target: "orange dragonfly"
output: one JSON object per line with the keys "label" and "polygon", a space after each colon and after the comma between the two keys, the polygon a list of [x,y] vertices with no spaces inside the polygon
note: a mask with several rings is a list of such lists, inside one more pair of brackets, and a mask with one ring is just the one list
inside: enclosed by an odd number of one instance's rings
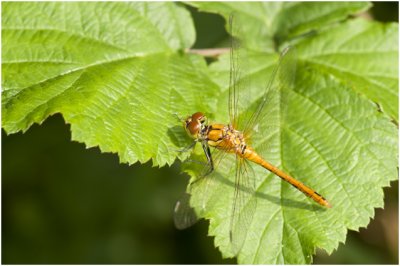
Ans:
{"label": "orange dragonfly", "polygon": [[[250,138],[261,119],[269,116],[266,106],[272,98],[281,93],[281,88],[285,86],[291,86],[295,70],[294,48],[288,48],[284,49],[266,87],[261,99],[252,112],[246,111],[240,101],[245,100],[247,88],[243,90],[244,85],[248,85],[242,76],[240,46],[239,40],[232,38],[230,61],[229,112],[229,124],[208,123],[207,117],[201,112],[197,112],[186,118],[183,122],[184,127],[189,136],[194,140],[194,144],[200,142],[207,160],[207,165],[199,174],[196,180],[189,185],[189,193],[197,192],[204,195],[202,208],[207,208],[208,195],[211,187],[210,182],[216,178],[215,168],[225,167],[230,173],[235,175],[234,192],[230,218],[229,239],[232,245],[232,250],[235,255],[240,251],[246,237],[248,228],[252,221],[256,207],[255,183],[250,162],[261,166],[287,182],[322,206],[330,208],[330,204],[325,198],[315,191],[265,160],[250,145]],[[176,202],[174,220],[177,228],[182,229],[189,227],[197,221],[197,217],[194,212],[189,206],[189,197]],[[231,15],[230,20],[231,35],[235,36],[239,32],[233,24],[233,18]],[[224,159],[226,154],[235,154],[235,163]],[[230,164],[230,166],[224,166],[220,164]],[[279,76],[279,81],[277,82],[276,76]],[[243,108],[243,112],[238,109]]]}

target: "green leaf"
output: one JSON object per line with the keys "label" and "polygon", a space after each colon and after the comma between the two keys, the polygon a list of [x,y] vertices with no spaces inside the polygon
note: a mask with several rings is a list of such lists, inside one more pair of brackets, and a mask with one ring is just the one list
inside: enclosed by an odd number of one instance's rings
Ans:
{"label": "green leaf", "polygon": [[[97,3],[27,2],[23,3],[4,3],[2,11],[2,67],[3,71],[2,96],[3,128],[9,133],[26,130],[34,123],[40,123],[50,115],[60,112],[71,126],[72,139],[85,143],[87,147],[98,146],[104,152],[118,152],[121,162],[144,162],[152,158],[155,165],[172,164],[184,139],[174,126],[178,124],[174,113],[181,115],[192,112],[194,107],[200,109],[218,90],[200,70],[206,68],[204,61],[196,56],[181,55],[178,51],[189,47],[194,41],[193,23],[187,11],[173,3]],[[199,91],[203,91],[202,95],[195,95]]]}
{"label": "green leaf", "polygon": [[388,114],[394,121],[398,122],[398,46],[397,42],[398,38],[398,23],[385,24],[370,22],[361,19],[357,19],[323,32],[319,35],[298,45],[298,49],[302,51],[308,62],[326,73],[333,75],[349,85],[352,89],[368,98],[378,104],[383,112]]}
{"label": "green leaf", "polygon": [[[366,10],[368,3],[322,3],[192,3],[204,10],[222,13],[226,17],[233,11],[243,14],[249,22],[243,26],[243,34],[250,48],[248,66],[242,74],[253,81],[246,100],[254,105],[260,98],[281,49],[288,43],[296,43],[298,56],[295,86],[284,97],[285,109],[278,108],[284,103],[277,97],[266,106],[271,115],[264,117],[252,142],[254,149],[266,159],[325,196],[334,207],[328,210],[321,208],[292,187],[255,164],[251,166],[257,185],[257,209],[238,259],[240,263],[310,263],[317,247],[331,253],[346,237],[347,229],[357,230],[368,225],[376,207],[383,207],[382,187],[397,179],[397,129],[390,119],[398,121],[397,105],[398,69],[397,24],[382,24],[359,19],[343,22],[348,16]],[[175,114],[181,116],[200,111],[207,113],[213,122],[228,123],[227,107],[229,76],[229,59],[225,55],[208,67],[203,58],[184,53],[194,42],[193,22],[185,9],[174,3],[76,2],[9,2],[2,5],[2,124],[7,133],[25,131],[34,123],[41,123],[50,115],[60,112],[71,127],[72,139],[85,143],[87,147],[98,146],[104,152],[117,152],[122,162],[134,163],[152,159],[155,165],[171,164],[176,157],[185,158],[176,150],[191,144]],[[210,188],[206,211],[200,212],[202,194],[192,194],[192,204],[210,223],[210,233],[224,256],[232,256],[229,234],[234,175],[227,174],[234,156],[229,155],[216,173],[219,177]]]}
{"label": "green leaf", "polygon": [[[264,133],[252,139],[256,151],[262,154],[265,159],[287,172],[300,181],[315,189],[334,206],[330,209],[323,209],[288,184],[256,165],[251,166],[258,179],[257,188],[257,210],[242,250],[238,257],[239,263],[250,264],[256,263],[279,264],[287,263],[294,264],[310,263],[316,247],[323,248],[330,254],[337,248],[339,243],[345,241],[347,229],[357,230],[361,227],[366,227],[374,213],[374,208],[383,207],[383,195],[382,188],[397,178],[397,129],[384,114],[377,112],[375,105],[336,78],[305,60],[302,64],[299,60],[296,88],[287,95],[287,114],[282,114],[284,121],[278,131],[271,131],[270,123],[275,124],[279,118],[267,118],[258,131]],[[216,237],[215,243],[226,256],[232,256],[228,235],[233,189],[233,176],[226,177],[223,173],[229,173],[231,169],[224,167],[218,174],[231,181],[216,182],[229,185],[216,186],[209,193],[209,199],[204,216],[211,220],[210,233]],[[248,75],[252,75],[256,87],[264,84],[261,80],[271,74],[271,67],[265,63],[266,55],[254,55],[254,68],[248,70]],[[192,203],[197,210],[202,210],[202,195],[193,195]],[[223,69],[220,64],[214,69]]]}
{"label": "green leaf", "polygon": [[[356,230],[367,226],[374,213],[374,208],[383,207],[383,194],[382,187],[390,185],[390,181],[397,180],[398,130],[389,117],[397,121],[398,54],[397,39],[397,24],[383,24],[358,19],[318,29],[319,33],[297,41],[298,63],[295,87],[285,94],[286,110],[279,110],[276,116],[266,117],[257,130],[263,134],[252,138],[253,148],[266,159],[325,196],[334,207],[330,209],[323,209],[308,199],[300,192],[253,163],[249,172],[254,172],[257,178],[257,209],[242,249],[238,256],[239,263],[250,264],[299,264],[310,263],[317,246],[331,253],[346,239],[346,229]],[[215,243],[227,258],[233,255],[229,235],[234,189],[234,165],[231,158],[225,158],[205,189],[193,189],[191,202],[198,214],[210,220],[210,234],[215,236]],[[271,74],[273,61],[277,62],[275,53],[257,52],[246,54],[249,65],[243,68],[243,77],[253,80],[252,86],[262,91]],[[226,90],[229,79],[229,60],[227,56],[211,66],[214,81]],[[280,103],[271,101],[268,106],[274,115]],[[217,118],[225,122],[226,111],[219,111]],[[220,106],[226,101],[227,91],[225,97],[221,97]],[[248,206],[244,202],[242,212],[246,213]],[[235,6],[234,11],[247,9]],[[218,2],[216,10],[220,11],[219,7],[224,4]],[[273,128],[273,124],[279,124],[280,128]],[[259,11],[258,2],[253,7]],[[260,97],[258,92],[253,101]],[[250,48],[258,47],[252,43]],[[267,42],[260,37],[260,42]],[[375,103],[381,105],[380,110]],[[229,7],[224,12],[229,13]],[[206,190],[208,195],[202,195]],[[249,93],[248,97],[255,97]]]}

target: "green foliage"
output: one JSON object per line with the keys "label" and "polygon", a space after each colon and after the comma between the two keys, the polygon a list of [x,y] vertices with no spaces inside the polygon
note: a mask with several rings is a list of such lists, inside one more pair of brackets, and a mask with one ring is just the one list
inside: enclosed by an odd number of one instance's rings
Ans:
{"label": "green foliage", "polygon": [[[88,147],[97,146],[104,152],[118,152],[121,162],[145,162],[152,158],[155,165],[171,164],[175,160],[178,143],[172,143],[174,132],[169,127],[178,123],[174,113],[188,113],[192,111],[188,107],[204,108],[206,99],[213,97],[218,90],[200,70],[205,67],[204,62],[193,56],[182,55],[179,51],[192,46],[194,39],[193,24],[187,10],[170,3],[48,3],[5,3],[2,15],[3,41],[2,48],[3,88],[2,97],[3,127],[8,133],[27,130],[33,123],[40,123],[50,115],[58,112],[62,113],[67,123],[71,124],[73,140],[84,142]],[[195,93],[199,91],[204,91],[199,96]]]}
{"label": "green foliage", "polygon": [[[357,230],[368,225],[376,207],[383,207],[383,187],[397,178],[397,128],[390,120],[398,121],[398,69],[397,24],[382,24],[361,19],[345,20],[348,16],[362,11],[370,6],[366,3],[216,3],[192,3],[202,10],[221,13],[226,19],[233,10],[246,16],[248,24],[243,25],[243,34],[252,50],[248,57],[249,64],[243,74],[253,80],[254,92],[250,101],[258,101],[278,56],[275,50],[282,50],[289,42],[297,47],[297,71],[295,85],[285,96],[286,112],[275,108],[279,103],[267,106],[275,116],[260,123],[259,136],[253,137],[253,146],[265,158],[316,190],[330,201],[334,208],[325,210],[279,179],[257,166],[252,167],[257,179],[257,210],[238,259],[240,263],[310,263],[316,246],[330,253],[345,239],[347,229]],[[203,58],[184,53],[194,42],[193,24],[187,10],[174,3],[74,3],[27,2],[23,3],[4,3],[2,10],[2,75],[2,124],[7,133],[25,131],[34,123],[40,123],[53,113],[61,113],[67,123],[71,124],[72,138],[90,146],[99,146],[103,152],[117,152],[122,162],[134,163],[152,159],[155,165],[171,164],[179,154],[176,150],[190,143],[174,114],[185,115],[198,111],[213,114],[216,122],[226,122],[229,60],[226,55],[207,67]],[[224,256],[232,256],[228,235],[234,176],[227,175],[225,170],[220,176],[223,180],[210,188],[206,211],[201,214],[210,220],[210,233]],[[201,194],[193,194],[192,205],[199,211]]]}

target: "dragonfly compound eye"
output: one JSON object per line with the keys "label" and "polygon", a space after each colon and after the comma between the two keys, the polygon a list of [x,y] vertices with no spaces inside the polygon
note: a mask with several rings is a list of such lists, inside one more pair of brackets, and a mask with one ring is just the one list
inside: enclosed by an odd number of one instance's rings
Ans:
{"label": "dragonfly compound eye", "polygon": [[200,130],[201,125],[198,120],[196,120],[188,119],[187,121],[186,119],[186,124],[185,128],[188,134],[193,137],[196,137]]}
{"label": "dragonfly compound eye", "polygon": [[198,113],[194,113],[192,116],[192,120],[199,121],[202,125],[206,120],[206,118],[204,114],[200,112],[196,112]]}

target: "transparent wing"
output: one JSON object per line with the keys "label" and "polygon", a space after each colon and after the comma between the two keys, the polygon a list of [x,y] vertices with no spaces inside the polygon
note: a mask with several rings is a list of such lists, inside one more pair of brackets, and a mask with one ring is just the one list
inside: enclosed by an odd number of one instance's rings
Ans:
{"label": "transparent wing", "polygon": [[[251,88],[248,83],[249,79],[243,78],[243,70],[247,68],[248,64],[247,56],[247,51],[243,48],[244,44],[242,39],[238,38],[242,35],[242,29],[240,19],[240,15],[236,13],[231,13],[229,20],[229,29],[231,36],[230,63],[229,97],[228,102],[229,110],[229,114],[230,124],[234,126],[235,128],[239,128],[241,123],[241,117],[240,115],[244,109],[245,105],[246,105],[244,95],[246,88]],[[247,90],[246,94],[251,94],[251,92]]]}
{"label": "transparent wing", "polygon": [[232,251],[235,255],[239,253],[246,239],[248,230],[252,222],[256,210],[257,200],[255,196],[255,184],[254,173],[249,162],[237,155],[236,162],[235,190],[232,205],[232,211],[230,223],[230,239],[232,246]]}
{"label": "transparent wing", "polygon": [[[246,40],[240,39],[243,34],[242,25],[247,21],[239,14],[231,14],[229,24],[231,36],[230,69],[229,104],[230,123],[238,130],[242,131],[248,141],[253,135],[257,135],[256,141],[265,137],[265,132],[258,132],[270,127],[275,129],[281,126],[281,114],[285,112],[286,104],[285,88],[293,87],[296,69],[296,53],[294,48],[288,48],[283,51],[277,62],[270,64],[275,55],[265,56],[267,60],[264,65],[259,65],[261,53],[249,50]],[[245,240],[255,212],[257,204],[255,193],[255,182],[256,178],[251,164],[240,156],[236,156],[235,190],[233,195],[230,228],[230,237],[233,253],[238,254]],[[264,86],[254,86],[256,76],[263,81],[268,80]],[[271,69],[269,79],[261,75],[265,70],[266,66]],[[261,83],[259,79],[257,84]]]}
{"label": "transparent wing", "polygon": [[[177,202],[174,209],[174,223],[177,229],[184,229],[189,227],[196,223],[201,216],[204,216],[212,194],[215,190],[217,183],[215,176],[220,164],[228,165],[232,163],[225,159],[227,154],[230,153],[229,148],[230,147],[218,149],[214,148],[211,149],[211,156],[214,166],[214,171],[210,171],[211,166],[206,160],[198,161],[198,163],[205,165],[196,171],[198,173],[195,180],[189,185],[187,191]],[[190,202],[191,194],[196,193],[199,205],[200,206],[198,216],[195,211],[191,206]],[[194,155],[193,160],[197,161],[199,158]],[[202,158],[206,158],[206,156],[202,154]]]}
{"label": "transparent wing", "polygon": [[255,129],[259,123],[269,124],[269,121],[265,121],[266,119],[273,120],[279,120],[274,122],[275,126],[282,126],[278,123],[281,122],[280,117],[285,113],[287,104],[286,103],[287,90],[293,87],[295,83],[296,67],[297,54],[294,46],[288,46],[281,53],[277,64],[274,66],[259,103],[257,103],[253,113],[249,116],[243,128],[244,134],[251,136],[251,132],[255,132]]}
{"label": "transparent wing", "polygon": [[[247,19],[239,13],[234,13],[230,15],[229,26],[229,30],[231,34],[230,71],[229,100],[229,108],[230,122],[236,129],[240,130],[249,138],[254,129],[258,129],[257,125],[261,120],[263,124],[267,124],[271,121],[276,124],[274,116],[279,115],[273,112],[283,112],[285,107],[285,89],[293,87],[295,82],[296,64],[297,57],[295,46],[284,48],[278,60],[275,59],[277,55],[255,51],[250,48],[251,44],[241,37],[245,36],[242,27],[247,24]],[[267,70],[268,76],[264,74]],[[264,82],[265,85],[258,85]]]}
{"label": "transparent wing", "polygon": [[[251,103],[253,87],[247,71],[249,68],[249,54],[244,40],[239,38],[243,33],[242,26],[244,21],[237,12],[230,15],[229,24],[229,29],[231,36],[230,69],[229,102],[228,101],[229,109],[230,123],[238,130],[242,130],[241,126],[246,122],[250,114],[246,111]],[[256,209],[255,184],[255,177],[250,164],[244,159],[236,154],[234,190],[231,209],[229,235],[233,254],[237,255],[244,243]]]}
{"label": "transparent wing", "polygon": [[176,228],[182,230],[187,228],[191,226],[197,222],[198,218],[193,208],[191,208],[190,203],[190,194],[188,193],[184,193],[180,199],[176,202],[174,210],[174,223]]}

